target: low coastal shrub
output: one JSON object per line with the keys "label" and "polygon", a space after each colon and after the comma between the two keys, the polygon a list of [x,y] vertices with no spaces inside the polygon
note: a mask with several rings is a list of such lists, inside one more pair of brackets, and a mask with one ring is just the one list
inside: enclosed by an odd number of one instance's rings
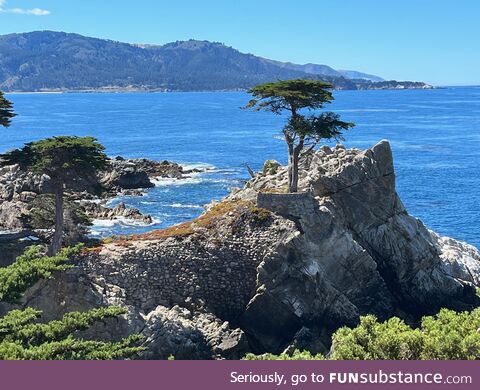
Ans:
{"label": "low coastal shrub", "polygon": [[331,359],[344,360],[380,360],[384,359],[393,360],[473,360],[480,359],[480,308],[470,312],[457,312],[443,308],[437,315],[424,317],[419,328],[413,329],[397,318],[393,318],[380,324],[374,316],[362,317],[360,325],[353,329],[341,328],[334,334],[333,339]]}
{"label": "low coastal shrub", "polygon": [[271,217],[271,213],[267,209],[261,208],[254,206],[253,206],[249,208],[249,211],[255,220],[261,222],[267,221]]}
{"label": "low coastal shrub", "polygon": [[[96,322],[116,317],[126,313],[126,309],[112,306],[90,310],[86,312],[74,312],[66,313],[61,319],[48,322],[41,322],[41,311],[30,307],[20,310],[13,310],[0,318],[0,360],[63,360],[67,359],[96,360],[118,359],[127,358],[142,350],[137,344],[143,338],[139,335],[132,335],[121,340],[112,342],[91,340],[84,340],[75,336],[78,331],[86,330]],[[67,262],[82,250],[82,245],[76,247],[63,249],[54,256],[48,257],[43,255],[44,249],[38,246],[31,247],[11,265],[0,269],[0,301],[15,303],[27,289],[41,279],[51,277],[55,271],[63,271],[70,267]]]}
{"label": "low coastal shrub", "polygon": [[[399,318],[394,317],[384,322],[379,322],[375,316],[371,315],[361,317],[360,324],[354,328],[342,327],[335,332],[332,339],[332,348],[328,359],[336,360],[480,360],[480,308],[470,312],[457,312],[443,308],[437,315],[424,317],[419,328],[412,328]],[[272,355],[274,354],[255,355],[249,354],[244,358],[248,360],[322,360],[322,355],[312,355],[308,352],[296,351],[292,354]]]}
{"label": "low coastal shrub", "polygon": [[27,248],[23,255],[19,256],[14,263],[7,267],[0,268],[0,301],[14,302],[20,298],[25,290],[41,279],[50,277],[54,271],[60,271],[65,270],[70,267],[66,263],[72,256],[79,253],[82,249],[82,245],[78,245],[74,247],[64,249],[55,256],[48,257],[44,256],[44,249],[40,246],[34,246]]}
{"label": "low coastal shrub", "polygon": [[307,351],[296,350],[291,354],[283,353],[279,355],[276,355],[268,353],[260,355],[248,354],[245,356],[243,360],[325,360],[325,358],[322,354],[318,354],[314,355]]}
{"label": "low coastal shrub", "polygon": [[277,161],[273,160],[269,160],[265,161],[262,171],[264,174],[273,175],[277,173],[280,166],[281,166]]}
{"label": "low coastal shrub", "polygon": [[47,323],[35,323],[40,317],[42,312],[31,308],[11,311],[0,320],[0,360],[106,360],[119,359],[131,356],[139,352],[140,348],[133,345],[142,338],[138,335],[132,335],[118,342],[108,342],[92,340],[82,340],[73,336],[74,332],[85,330],[98,321],[102,321],[125,313],[125,309],[117,307],[94,309],[84,313],[72,312],[65,314],[61,320],[51,321]]}

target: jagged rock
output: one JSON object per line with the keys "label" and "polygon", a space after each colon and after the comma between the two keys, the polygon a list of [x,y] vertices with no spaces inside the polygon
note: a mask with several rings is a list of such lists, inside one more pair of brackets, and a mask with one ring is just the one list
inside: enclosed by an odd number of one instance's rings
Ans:
{"label": "jagged rock", "polygon": [[211,314],[201,313],[191,313],[188,309],[175,306],[170,309],[163,306],[158,306],[146,316],[145,328],[143,332],[146,338],[142,345],[146,347],[146,351],[141,354],[141,358],[150,359],[166,359],[172,356],[179,360],[224,358],[231,359],[240,359],[250,350],[246,336],[240,329],[230,329],[228,322],[223,322]]}
{"label": "jagged rock", "polygon": [[[328,348],[330,334],[340,326],[356,324],[360,315],[371,313],[383,319],[396,315],[412,321],[445,307],[460,310],[472,309],[480,304],[475,289],[480,286],[480,253],[476,248],[449,238],[440,237],[426,228],[422,222],[407,213],[395,190],[395,175],[390,145],[384,141],[367,150],[347,149],[341,145],[331,149],[323,148],[303,161],[298,194],[285,194],[283,188],[286,183],[286,169],[280,166],[274,175],[257,174],[244,188],[232,194],[223,201],[207,207],[205,214],[193,222],[126,240],[114,241],[79,258],[76,267],[86,285],[90,284],[104,301],[125,305],[148,317],[152,324],[144,328],[151,339],[152,356],[166,356],[168,351],[161,349],[161,340],[170,345],[170,334],[177,332],[180,325],[185,329],[178,348],[170,347],[181,355],[196,351],[196,356],[217,355],[195,318],[189,317],[196,307],[222,321],[237,324],[247,336],[252,350],[278,352],[297,346],[303,346],[315,352]],[[69,283],[78,284],[78,280],[49,281],[63,284],[49,290],[69,305]],[[228,330],[217,338],[226,337],[227,345],[242,345],[240,331]],[[46,297],[40,307],[53,304]],[[120,334],[114,326],[112,334]],[[29,302],[36,302],[34,293]],[[74,298],[78,304],[81,295]]]}
{"label": "jagged rock", "polygon": [[[191,173],[202,172],[202,169],[189,170],[185,171],[181,165],[167,161],[162,162],[145,159],[126,159],[118,157],[114,159],[111,159],[108,168],[97,177],[92,177],[85,179],[78,179],[73,185],[73,190],[79,192],[85,191],[93,193],[97,192],[100,182],[107,191],[120,190],[129,190],[134,189],[149,188],[154,186],[150,179],[158,177],[175,178],[180,179]],[[23,192],[30,192],[38,194],[54,192],[48,175],[38,175],[22,171],[17,164],[13,166],[0,167],[0,199],[7,200],[11,200],[17,195]]]}
{"label": "jagged rock", "polygon": [[138,209],[134,208],[127,208],[124,202],[118,204],[112,208],[106,207],[102,205],[95,202],[81,202],[82,206],[83,205],[88,216],[94,219],[112,220],[117,219],[120,217],[139,222],[143,224],[149,225],[153,222],[153,218],[149,215],[145,215],[141,213]]}
{"label": "jagged rock", "polygon": [[[167,161],[156,161],[145,159],[126,159],[118,157],[111,160],[107,171],[99,173],[98,177],[92,177],[76,180],[70,189],[74,192],[68,195],[73,200],[80,201],[86,208],[89,215],[94,218],[103,219],[114,219],[120,217],[131,219],[149,225],[154,221],[151,216],[141,214],[139,210],[127,208],[121,204],[112,209],[104,206],[83,202],[87,200],[92,200],[94,194],[98,193],[100,186],[107,191],[107,198],[116,196],[118,192],[127,195],[139,196],[143,194],[138,189],[149,188],[154,186],[151,180],[160,177],[180,179],[185,178],[190,174],[205,171],[201,169],[185,170],[178,164]],[[46,175],[37,175],[20,170],[18,165],[0,167],[0,229],[7,230],[17,230],[26,228],[20,217],[28,210],[28,203],[32,202],[38,194],[53,193],[53,188],[50,178]]]}
{"label": "jagged rock", "polygon": [[185,171],[181,165],[171,162],[165,160],[160,162],[142,158],[134,159],[122,159],[117,158],[111,161],[111,168],[106,172],[101,175],[100,182],[109,189],[131,189],[150,188],[154,186],[151,179],[160,178],[171,178],[180,179],[185,178],[189,174],[204,171],[201,169],[197,169]]}
{"label": "jagged rock", "polygon": [[28,210],[28,205],[24,202],[17,200],[13,201],[0,201],[0,230],[23,230],[24,226],[20,218],[21,215],[25,214]]}
{"label": "jagged rock", "polygon": [[43,175],[34,175],[34,174],[21,171],[18,165],[1,167],[0,168],[0,199],[4,201],[10,201],[19,194],[26,191],[28,192],[41,193],[50,192],[54,189],[50,184],[49,176]]}
{"label": "jagged rock", "polygon": [[149,175],[132,161],[130,160],[113,160],[111,163],[111,168],[106,173],[102,174],[100,180],[102,184],[107,188],[131,189],[146,188],[150,188],[155,185],[150,180]]}

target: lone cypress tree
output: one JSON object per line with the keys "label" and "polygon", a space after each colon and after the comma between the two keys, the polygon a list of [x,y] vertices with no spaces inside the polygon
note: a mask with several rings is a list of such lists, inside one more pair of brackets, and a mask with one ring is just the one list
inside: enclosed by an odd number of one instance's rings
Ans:
{"label": "lone cypress tree", "polygon": [[9,127],[11,123],[11,119],[16,115],[13,110],[13,106],[11,102],[5,98],[5,97],[2,91],[0,91],[0,126],[7,127]]}
{"label": "lone cypress tree", "polygon": [[108,163],[107,157],[103,152],[105,148],[92,137],[61,136],[28,143],[23,148],[14,150],[0,156],[2,165],[12,165],[17,164],[24,170],[47,175],[51,178],[54,187],[55,197],[55,231],[49,251],[49,255],[54,255],[61,249],[62,243],[64,219],[64,194],[65,188],[71,188],[94,175],[100,170],[104,169]]}
{"label": "lone cypress tree", "polygon": [[295,79],[261,84],[249,90],[253,97],[245,108],[252,108],[257,111],[264,110],[279,114],[288,112],[290,116],[283,130],[283,134],[288,147],[288,190],[292,193],[298,191],[298,168],[301,152],[306,148],[313,149],[323,139],[341,139],[343,131],[353,127],[353,123],[341,121],[339,115],[329,112],[308,116],[304,115],[305,110],[312,111],[320,109],[334,99],[332,92],[333,85],[322,81],[301,79]]}

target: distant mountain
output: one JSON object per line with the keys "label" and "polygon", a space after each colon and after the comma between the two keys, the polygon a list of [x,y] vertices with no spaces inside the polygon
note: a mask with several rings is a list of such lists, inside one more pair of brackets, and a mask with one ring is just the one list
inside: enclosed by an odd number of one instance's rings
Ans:
{"label": "distant mountain", "polygon": [[[306,64],[300,65],[269,60],[249,54],[245,54],[220,43],[193,40],[170,43],[162,46],[142,44],[130,44],[60,32],[39,31],[30,33],[12,34],[0,36],[0,90],[9,91],[132,90],[188,91],[245,89],[260,83],[281,79],[300,78],[320,79],[331,82],[339,89],[355,89],[372,88],[372,83],[357,76],[364,74],[353,72],[354,80],[350,79],[348,74],[343,74],[325,65]],[[389,88],[388,82],[381,88]],[[419,87],[426,86],[422,82]]]}
{"label": "distant mountain", "polygon": [[329,76],[337,78],[344,78],[352,80],[360,80],[361,83],[362,79],[366,81],[381,82],[386,80],[378,76],[361,72],[348,70],[336,70],[331,67],[327,65],[324,65],[309,63],[302,65],[296,64],[289,62],[282,62],[271,60],[265,60],[271,63],[286,69],[294,70],[303,72],[308,74],[312,74],[325,76]]}
{"label": "distant mountain", "polygon": [[386,80],[378,76],[365,73],[356,71],[348,70],[338,70],[337,72],[342,76],[349,79],[365,80],[370,81],[377,82],[381,82],[386,81]]}
{"label": "distant mountain", "polygon": [[329,66],[325,65],[314,64],[310,63],[302,65],[296,64],[289,62],[283,62],[265,59],[265,61],[280,67],[287,69],[303,72],[303,73],[321,75],[334,77],[338,78],[343,77],[348,78],[350,77],[346,77],[339,72]]}

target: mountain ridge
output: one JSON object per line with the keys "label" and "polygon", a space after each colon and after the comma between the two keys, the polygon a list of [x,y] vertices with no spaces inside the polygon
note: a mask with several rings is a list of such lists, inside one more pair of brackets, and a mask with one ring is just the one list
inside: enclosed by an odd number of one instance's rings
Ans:
{"label": "mountain ridge", "polygon": [[309,63],[303,65],[272,60],[239,51],[222,43],[203,40],[176,41],[161,45],[135,44],[84,36],[80,34],[50,31],[34,31],[34,32],[0,35],[0,89],[11,92],[110,90],[183,91],[245,90],[257,84],[280,79],[299,78],[321,79],[333,83],[337,89],[430,88],[427,84],[419,82],[388,82],[377,76],[354,71],[338,71],[326,65]]}

